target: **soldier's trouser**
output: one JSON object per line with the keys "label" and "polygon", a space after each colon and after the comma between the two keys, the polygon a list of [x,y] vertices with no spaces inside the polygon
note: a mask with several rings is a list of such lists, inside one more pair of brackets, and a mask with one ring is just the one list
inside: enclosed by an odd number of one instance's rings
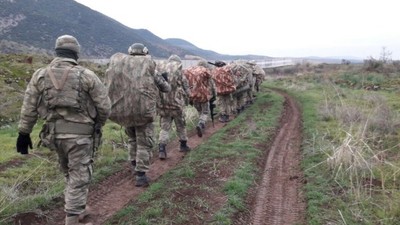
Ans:
{"label": "soldier's trouser", "polygon": [[159,136],[159,143],[162,144],[167,144],[169,140],[169,133],[172,127],[172,123],[174,122],[175,124],[177,133],[179,140],[187,140],[187,137],[186,124],[184,111],[180,110],[168,110],[168,111],[161,114],[160,117],[160,124],[161,128]]}
{"label": "soldier's trouser", "polygon": [[92,165],[93,161],[93,138],[81,137],[80,138],[58,139],[55,140],[55,144],[57,148],[56,151],[58,155],[60,167],[66,178],[66,186],[64,191],[65,199],[65,212],[71,214],[79,214],[83,213],[87,202],[89,184],[91,180],[93,171]]}
{"label": "soldier's trouser", "polygon": [[150,123],[142,126],[130,127],[126,128],[125,131],[129,138],[128,137],[129,160],[131,161],[136,160],[136,166],[135,171],[142,172],[148,172],[150,165],[150,160],[152,157],[152,149],[154,146],[154,123]]}
{"label": "soldier's trouser", "polygon": [[233,99],[231,95],[229,94],[227,95],[219,95],[218,98],[219,110],[221,115],[231,115],[232,111]]}
{"label": "soldier's trouser", "polygon": [[194,108],[195,107],[199,115],[199,123],[203,123],[204,124],[206,123],[210,112],[209,107],[209,101],[202,103],[195,102],[194,104]]}

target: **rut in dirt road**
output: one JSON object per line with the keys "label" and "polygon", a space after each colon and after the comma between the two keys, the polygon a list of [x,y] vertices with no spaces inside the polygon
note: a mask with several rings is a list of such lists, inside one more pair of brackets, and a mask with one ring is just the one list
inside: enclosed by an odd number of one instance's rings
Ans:
{"label": "rut in dirt road", "polygon": [[302,139],[301,134],[301,113],[296,103],[291,97],[284,93],[276,91],[285,97],[285,109],[281,119],[281,126],[269,150],[260,185],[257,191],[257,196],[252,211],[253,212],[251,221],[253,225],[282,225],[305,224],[305,210],[306,206],[305,201],[302,195],[303,175],[300,166],[301,156],[300,151],[300,147]]}

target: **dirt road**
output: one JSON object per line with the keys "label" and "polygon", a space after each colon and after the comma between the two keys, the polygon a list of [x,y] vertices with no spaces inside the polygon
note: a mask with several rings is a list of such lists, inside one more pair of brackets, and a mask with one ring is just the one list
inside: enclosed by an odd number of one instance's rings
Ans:
{"label": "dirt road", "polygon": [[[306,205],[302,194],[303,176],[300,167],[301,153],[300,155],[301,133],[301,114],[299,108],[293,98],[282,92],[274,90],[285,97],[285,103],[284,112],[281,118],[280,125],[273,142],[266,150],[267,154],[265,159],[264,168],[260,168],[263,174],[257,187],[253,192],[255,195],[249,197],[252,204],[248,207],[251,208],[246,215],[239,215],[233,224],[274,225],[304,224],[305,209]],[[126,162],[125,169],[121,170],[95,186],[91,187],[88,200],[88,203],[92,208],[95,213],[86,220],[95,224],[102,224],[114,214],[125,206],[146,189],[134,187],[134,180],[129,166]],[[159,161],[156,156],[148,175],[152,180],[156,180],[162,175],[176,166],[182,159],[185,155],[177,150],[179,147],[177,142],[173,142],[167,146],[168,152],[168,159],[164,161]],[[24,219],[23,215],[15,219],[19,221],[19,224],[31,225],[58,224],[63,225],[65,213],[62,206],[60,206],[46,213],[45,219],[32,219],[31,215]],[[190,145],[193,149],[226,124],[216,122],[215,127],[209,126],[202,138],[197,137],[194,132],[189,134],[190,140]]]}

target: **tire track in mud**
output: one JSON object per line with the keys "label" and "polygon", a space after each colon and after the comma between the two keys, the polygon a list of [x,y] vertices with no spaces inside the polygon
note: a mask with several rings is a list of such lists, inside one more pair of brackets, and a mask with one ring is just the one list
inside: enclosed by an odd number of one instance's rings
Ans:
{"label": "tire track in mud", "polygon": [[251,224],[256,225],[280,225],[305,224],[305,211],[306,205],[303,195],[302,197],[303,174],[300,167],[301,157],[300,147],[302,140],[301,125],[301,113],[294,99],[287,94],[278,90],[273,90],[285,97],[285,105],[284,112],[281,118],[281,124],[276,136],[273,141],[268,153],[261,181],[256,192],[257,196],[251,212],[254,212],[251,216]]}

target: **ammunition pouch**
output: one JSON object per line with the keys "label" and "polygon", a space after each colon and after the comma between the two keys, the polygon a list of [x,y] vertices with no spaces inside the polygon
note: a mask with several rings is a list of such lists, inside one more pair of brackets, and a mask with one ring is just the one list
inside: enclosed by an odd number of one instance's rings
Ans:
{"label": "ammunition pouch", "polygon": [[80,123],[71,122],[63,120],[58,120],[54,122],[47,122],[43,125],[41,130],[39,134],[40,140],[39,146],[43,146],[48,148],[51,150],[56,150],[55,142],[55,138],[56,134],[66,134],[89,135],[94,135],[94,126],[92,125]]}
{"label": "ammunition pouch", "polygon": [[46,123],[44,124],[43,124],[42,128],[39,134],[40,141],[38,146],[43,146],[48,148],[51,150],[56,150],[55,141],[55,128],[54,123]]}

